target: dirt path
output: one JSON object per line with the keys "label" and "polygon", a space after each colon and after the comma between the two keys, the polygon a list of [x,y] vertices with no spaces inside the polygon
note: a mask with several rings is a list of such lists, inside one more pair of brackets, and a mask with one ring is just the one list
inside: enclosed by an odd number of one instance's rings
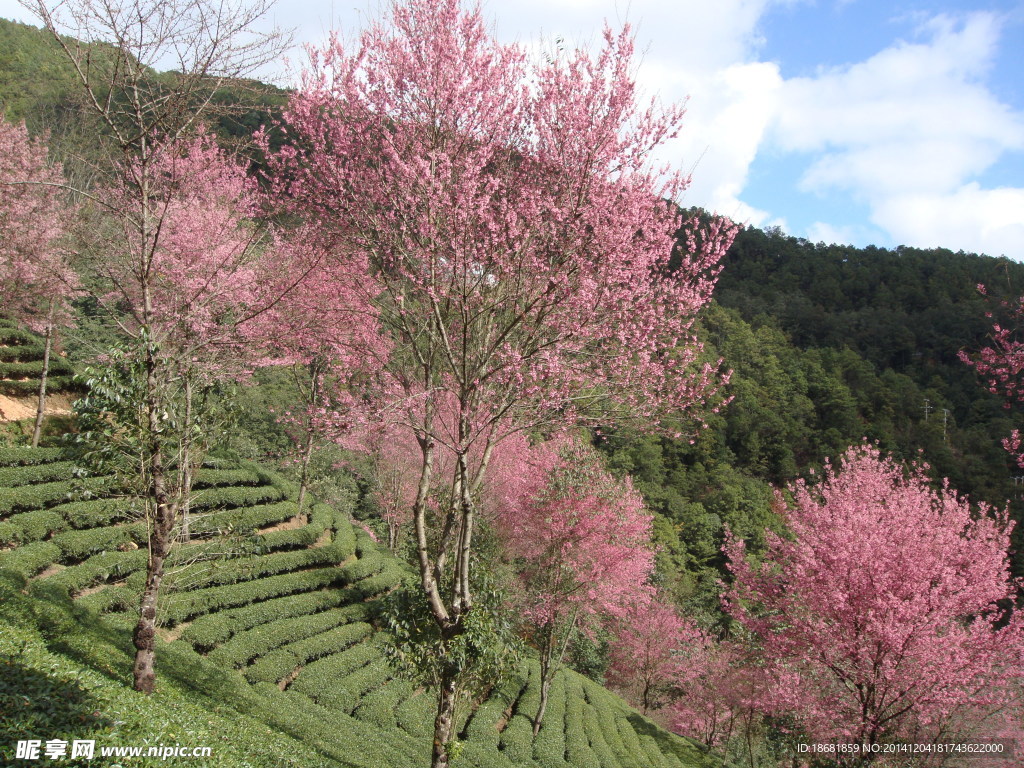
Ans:
{"label": "dirt path", "polygon": [[[23,397],[12,397],[0,394],[0,422],[10,422],[33,418],[36,414],[37,399],[33,396]],[[47,395],[45,413],[47,415],[65,415],[71,413],[71,405],[74,398],[69,395],[61,393]]]}

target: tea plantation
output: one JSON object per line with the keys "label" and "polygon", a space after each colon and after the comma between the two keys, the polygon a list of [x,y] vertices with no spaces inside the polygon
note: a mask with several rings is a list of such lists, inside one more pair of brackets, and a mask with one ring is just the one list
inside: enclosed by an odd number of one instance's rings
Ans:
{"label": "tea plantation", "polygon": [[[158,653],[159,692],[149,698],[130,690],[131,630],[145,572],[147,527],[136,500],[116,496],[112,478],[85,477],[60,449],[0,447],[0,765],[31,765],[13,756],[19,739],[95,739],[98,744],[211,746],[213,755],[198,762],[213,766],[352,766],[403,768],[428,765],[434,702],[431,694],[394,675],[380,651],[381,636],[374,626],[375,599],[402,580],[406,567],[351,524],[348,512],[317,503],[299,514],[295,488],[281,477],[254,464],[210,462],[199,472],[187,538],[175,548],[162,607],[163,626]],[[462,712],[457,766],[487,768],[538,766],[545,768],[676,768],[719,765],[696,745],[654,726],[611,692],[568,670],[556,676],[544,726],[535,740],[530,723],[539,699],[537,663],[529,659],[471,712]],[[99,765],[114,758],[63,760],[66,765]]]}

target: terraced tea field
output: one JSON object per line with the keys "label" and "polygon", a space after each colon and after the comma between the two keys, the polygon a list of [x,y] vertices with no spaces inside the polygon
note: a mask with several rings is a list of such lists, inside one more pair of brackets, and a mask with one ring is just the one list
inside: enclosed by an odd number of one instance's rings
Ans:
{"label": "terraced tea field", "polygon": [[[224,748],[216,765],[331,765],[402,768],[428,765],[434,701],[429,693],[394,675],[380,652],[381,636],[374,626],[375,599],[402,580],[406,568],[351,522],[348,512],[317,503],[299,514],[295,488],[276,474],[253,464],[208,463],[198,474],[187,539],[178,544],[171,559],[158,656],[159,694],[148,700],[126,689],[131,667],[131,627],[145,574],[147,527],[136,500],[117,497],[111,478],[84,477],[59,449],[4,448],[0,450],[0,577],[9,597],[0,608],[5,640],[0,640],[0,658],[21,675],[48,674],[100,696],[101,702],[132,700],[142,715],[192,734],[196,744],[204,732]],[[530,721],[539,703],[538,666],[529,660],[471,712],[463,712],[458,726],[462,743],[455,765],[468,767],[678,768],[719,764],[689,742],[655,727],[602,687],[570,671],[556,676],[544,728],[534,740]],[[10,722],[0,744],[0,759],[35,721],[26,714]],[[20,690],[24,708],[42,706],[28,691]],[[122,725],[145,735],[146,719]],[[96,732],[93,726],[69,726],[65,733]],[[18,661],[16,644],[34,663]]]}

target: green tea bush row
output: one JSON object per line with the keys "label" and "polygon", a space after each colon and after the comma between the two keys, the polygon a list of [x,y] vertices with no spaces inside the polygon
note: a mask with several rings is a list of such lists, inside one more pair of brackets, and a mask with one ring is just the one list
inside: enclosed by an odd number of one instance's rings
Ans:
{"label": "green tea bush row", "polygon": [[[0,394],[16,397],[30,396],[38,393],[39,385],[38,379],[12,380],[0,380]],[[73,375],[55,375],[48,378],[47,389],[51,392],[73,390],[78,387]]]}
{"label": "green tea bush row", "polygon": [[5,552],[0,552],[0,570],[7,570],[27,578],[31,577],[57,561],[60,557],[61,552],[59,548],[52,543],[43,541],[31,543],[13,550]]}
{"label": "green tea bush row", "polygon": [[263,527],[277,524],[294,516],[298,509],[293,501],[281,501],[238,509],[222,510],[206,513],[192,514],[190,521],[191,534],[198,536],[228,530],[244,535],[249,534]]}
{"label": "green tea bush row", "polygon": [[284,496],[280,490],[271,485],[250,487],[246,486],[217,487],[206,489],[195,493],[191,502],[192,509],[205,509],[239,507],[248,507],[282,500]]}
{"label": "green tea bush row", "polygon": [[373,659],[367,664],[354,670],[348,675],[340,679],[335,678],[334,683],[325,690],[321,689],[316,697],[317,702],[323,706],[351,714],[368,691],[373,690],[385,684],[391,678],[391,667],[379,654],[379,650],[374,647],[375,654]]}
{"label": "green tea bush row", "polygon": [[529,674],[524,667],[521,673],[517,671],[512,672],[493,689],[487,699],[479,705],[470,717],[465,731],[471,740],[481,740],[494,749],[498,749],[500,735],[496,727],[498,722],[506,710],[510,710],[527,684]]}
{"label": "green tea bush row", "polygon": [[44,509],[21,513],[13,515],[4,521],[0,522],[0,546],[20,545],[44,539],[52,533],[63,530],[67,525],[65,519],[57,511]]}
{"label": "green tea bush row", "polygon": [[19,328],[11,320],[4,318],[0,327],[0,344],[11,346],[15,346],[32,343],[39,343],[39,336],[29,331]]}
{"label": "green tea bush row", "polygon": [[52,507],[52,511],[60,513],[65,519],[70,527],[76,529],[83,529],[107,526],[127,520],[140,517],[142,513],[142,503],[139,499],[127,498],[100,498],[66,503]]}
{"label": "green tea bush row", "polygon": [[396,711],[399,704],[412,693],[413,684],[407,680],[397,679],[392,679],[382,686],[367,693],[360,700],[353,714],[358,719],[386,731],[397,729],[397,720]]}
{"label": "green tea bush row", "polygon": [[371,642],[363,642],[344,651],[321,659],[308,665],[299,673],[290,690],[307,696],[315,701],[319,701],[338,685],[340,680],[375,660],[380,660],[380,650]]}
{"label": "green tea bush row", "polygon": [[384,569],[378,574],[349,585],[348,590],[352,600],[370,600],[388,592],[399,585],[406,576],[406,571],[400,561],[390,560],[385,563]]}
{"label": "green tea bush row", "polygon": [[[22,362],[6,361],[0,361],[0,377],[4,378],[13,377],[30,377],[38,379],[42,374],[44,362],[40,359],[36,359]],[[50,373],[57,375],[73,373],[73,370],[66,360],[58,356],[50,358]]]}
{"label": "green tea bush row", "polygon": [[578,677],[567,673],[565,682],[566,700],[565,725],[565,754],[569,765],[573,768],[593,768],[599,765],[599,759],[590,746],[583,726],[584,710],[584,702],[582,688]]}
{"label": "green tea bush row", "polygon": [[42,358],[45,352],[44,345],[35,341],[10,345],[5,344],[0,347],[0,361],[7,362],[14,362],[34,360]]}
{"label": "green tea bush row", "polygon": [[77,599],[76,603],[96,613],[103,613],[119,611],[138,610],[140,596],[139,592],[126,585],[110,585],[103,589]]}
{"label": "green tea bush row", "polygon": [[337,584],[339,580],[339,569],[330,567],[284,574],[247,582],[203,589],[188,593],[174,595],[164,614],[168,621],[177,623],[191,619],[199,615],[250,604],[276,597],[318,589]]}
{"label": "green tea bush row", "polygon": [[273,531],[259,536],[257,540],[258,544],[269,550],[276,550],[303,547],[309,547],[320,539],[323,534],[334,522],[335,512],[330,507],[320,504],[313,507],[309,515],[308,523],[302,527],[288,530]]}
{"label": "green tea bush row", "polygon": [[[206,652],[223,643],[239,632],[280,619],[313,614],[342,605],[349,599],[342,589],[333,589],[310,592],[273,599],[240,608],[228,610],[199,618],[183,631],[181,638],[191,644],[199,651]],[[348,621],[359,621],[365,617],[365,606],[345,606]]]}
{"label": "green tea bush row", "polygon": [[515,764],[502,752],[495,751],[485,746],[468,740],[461,745],[458,759],[452,763],[453,768],[515,768]]}
{"label": "green tea bush row", "polygon": [[621,764],[626,765],[630,762],[632,753],[623,741],[616,723],[616,718],[624,713],[622,702],[610,694],[606,689],[586,681],[583,686],[586,700],[591,706],[588,716],[588,721],[593,718],[595,722],[594,726],[601,734]]}
{"label": "green tea bush row", "polygon": [[566,672],[562,671],[555,674],[551,684],[547,708],[541,728],[534,742],[534,758],[545,768],[565,768],[565,729],[566,691],[565,684]]}
{"label": "green tea bush row", "polygon": [[0,488],[0,514],[6,514],[50,507],[72,500],[74,496],[84,492],[101,493],[109,491],[114,481],[111,477],[92,477],[83,479],[44,483],[13,488]]}
{"label": "green tea bush row", "polygon": [[209,653],[208,658],[218,664],[240,667],[247,665],[255,659],[274,649],[324,632],[346,622],[348,618],[345,613],[335,610],[330,610],[317,614],[288,618],[261,625],[249,630],[235,634],[232,638]]}
{"label": "green tea bush row", "polygon": [[521,714],[517,714],[510,719],[500,737],[500,751],[514,764],[528,764],[532,761],[533,747],[532,721]]}
{"label": "green tea bush row", "polygon": [[[305,664],[343,651],[357,643],[369,638],[373,631],[372,625],[359,621],[353,621],[349,618],[349,623],[293,643],[286,648],[300,663]],[[346,616],[352,617],[356,613],[346,611]]]}
{"label": "green tea bush row", "polygon": [[385,559],[379,551],[373,550],[364,550],[364,554],[358,559],[347,564],[343,568],[345,583],[354,583],[379,573],[385,568]]}
{"label": "green tea bush row", "polygon": [[275,683],[285,678],[296,669],[312,661],[340,652],[368,638],[372,631],[371,626],[362,622],[343,625],[270,652],[260,658],[244,672],[246,678],[252,682],[265,681]]}
{"label": "green tea bush row", "polygon": [[355,553],[356,549],[356,536],[355,529],[345,513],[338,511],[335,518],[335,534],[334,541],[339,550],[344,553],[343,557],[348,557]]}
{"label": "green tea bush row", "polygon": [[83,563],[71,566],[50,577],[50,582],[61,585],[70,595],[106,581],[123,579],[135,572],[146,569],[148,560],[148,553],[145,548],[126,552],[110,551],[93,556]]}
{"label": "green tea bush row", "polygon": [[261,683],[256,687],[267,699],[270,712],[268,719],[306,744],[336,755],[347,763],[358,768],[406,768],[429,765],[429,743],[405,738],[399,733],[381,731],[342,713],[318,705],[305,696],[290,689],[284,692],[267,683]]}
{"label": "green tea bush row", "polygon": [[63,480],[73,479],[76,463],[72,461],[53,461],[48,463],[0,467],[0,487],[11,487]]}
{"label": "green tea bush row", "polygon": [[[202,587],[214,587],[250,581],[301,569],[337,563],[337,554],[330,545],[321,548],[282,552],[224,560],[216,563],[202,580]],[[338,578],[344,578],[340,568]]]}
{"label": "green tea bush row", "polygon": [[594,707],[584,700],[582,725],[584,734],[588,741],[600,764],[604,768],[620,768],[620,760],[609,745],[598,724],[597,716]]}
{"label": "green tea bush row", "polygon": [[146,547],[148,543],[148,529],[145,522],[131,524],[109,527],[67,531],[54,536],[51,541],[61,549],[64,560],[79,561],[95,554],[131,545]]}
{"label": "green tea bush row", "polygon": [[398,726],[404,731],[417,739],[429,738],[433,731],[433,718],[436,711],[436,698],[432,693],[421,690],[400,703],[396,710],[396,718]]}
{"label": "green tea bush row", "polygon": [[0,466],[5,467],[36,465],[57,461],[63,457],[63,448],[32,448],[25,446],[2,446],[0,450]]}
{"label": "green tea bush row", "polygon": [[196,472],[193,483],[193,488],[198,489],[227,486],[253,486],[265,484],[261,475],[249,468],[220,468],[203,466]]}

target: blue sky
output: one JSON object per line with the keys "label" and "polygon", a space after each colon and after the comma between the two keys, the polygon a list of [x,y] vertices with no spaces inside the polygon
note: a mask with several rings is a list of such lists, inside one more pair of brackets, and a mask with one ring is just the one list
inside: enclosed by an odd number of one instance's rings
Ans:
{"label": "blue sky", "polygon": [[[606,17],[615,26],[629,20],[645,53],[637,74],[645,91],[670,101],[689,97],[687,129],[662,155],[694,175],[683,203],[706,206],[748,224],[780,226],[788,233],[814,241],[952,248],[1024,259],[1024,0],[572,0],[491,0],[484,5],[500,39],[527,43],[558,36],[576,43],[593,43]],[[296,29],[296,42],[321,43],[331,27],[353,34],[375,10],[366,0],[281,0],[276,21]],[[15,0],[0,0],[0,16],[29,20]],[[304,55],[297,48],[293,60],[300,65]]]}

